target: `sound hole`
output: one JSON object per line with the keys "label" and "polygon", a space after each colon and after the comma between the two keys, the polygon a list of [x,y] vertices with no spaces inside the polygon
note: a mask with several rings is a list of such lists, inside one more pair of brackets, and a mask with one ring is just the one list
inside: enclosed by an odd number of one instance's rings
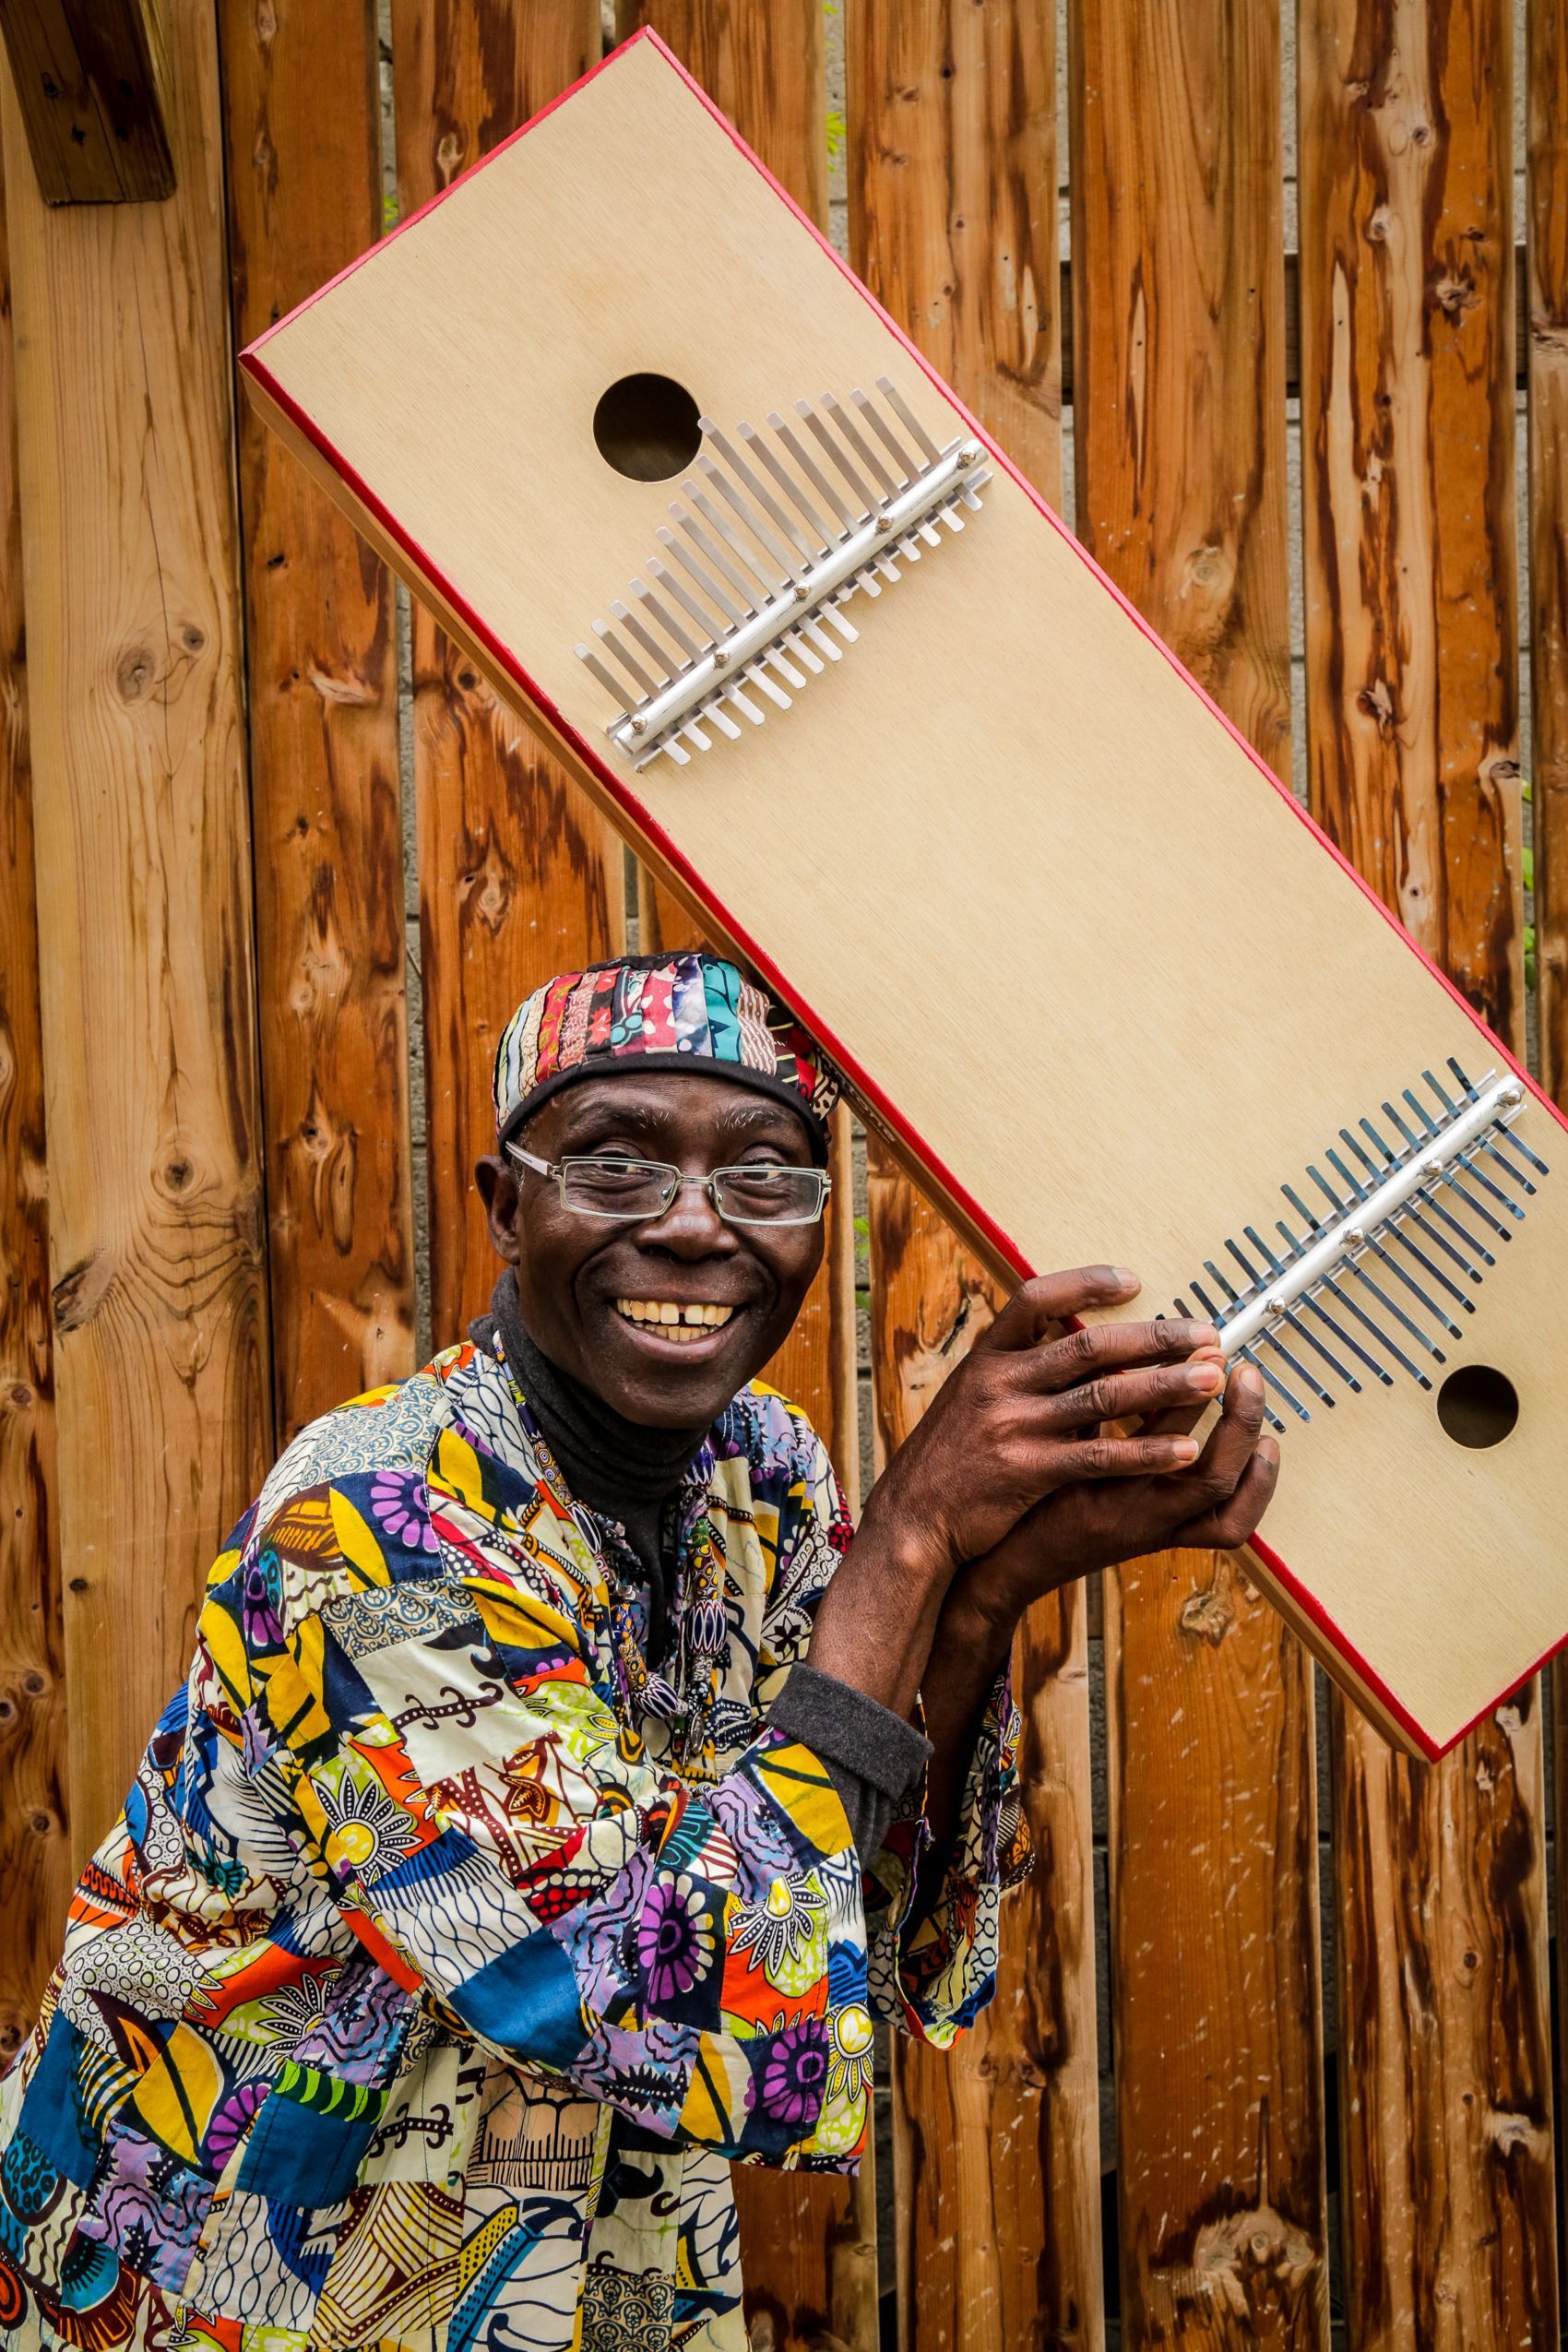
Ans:
{"label": "sound hole", "polygon": [[1437,1410],[1443,1431],[1457,1443],[1473,1450],[1494,1446],[1512,1432],[1518,1420],[1519,1403],[1515,1388],[1505,1375],[1490,1366],[1476,1364],[1460,1368],[1448,1376],[1438,1392]]}
{"label": "sound hole", "polygon": [[596,445],[608,464],[623,475],[636,481],[662,481],[678,473],[691,463],[702,444],[698,405],[685,387],[662,374],[638,372],[617,380],[601,397],[594,412],[593,430]]}

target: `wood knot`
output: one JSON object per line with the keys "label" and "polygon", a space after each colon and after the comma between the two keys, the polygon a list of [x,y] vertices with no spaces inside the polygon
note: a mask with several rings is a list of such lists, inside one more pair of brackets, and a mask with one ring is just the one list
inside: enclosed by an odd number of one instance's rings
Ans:
{"label": "wood knot", "polygon": [[202,651],[206,647],[207,638],[205,631],[194,624],[186,623],[179,632],[181,646],[184,652],[193,656]]}
{"label": "wood knot", "polygon": [[70,1331],[87,1324],[96,1313],[109,1287],[110,1271],[96,1251],[69,1269],[53,1288],[52,1297],[55,1324],[60,1331]]}
{"label": "wood knot", "polygon": [[1202,1592],[1193,1594],[1183,1605],[1179,1621],[1181,1631],[1218,1647],[1235,1624],[1236,1614],[1230,1594],[1218,1582]]}
{"label": "wood knot", "polygon": [[115,667],[115,686],[121,700],[127,705],[136,705],[150,692],[157,680],[157,665],[151,649],[145,646],[137,646],[126,649],[121,656]]}
{"label": "wood knot", "polygon": [[26,1673],[22,1680],[22,1690],[26,1695],[35,1698],[43,1696],[49,1688],[47,1678],[38,1669],[34,1669]]}
{"label": "wood knot", "polygon": [[34,1391],[27,1384],[18,1382],[12,1384],[8,1393],[8,1404],[18,1412],[29,1410],[35,1402]]}

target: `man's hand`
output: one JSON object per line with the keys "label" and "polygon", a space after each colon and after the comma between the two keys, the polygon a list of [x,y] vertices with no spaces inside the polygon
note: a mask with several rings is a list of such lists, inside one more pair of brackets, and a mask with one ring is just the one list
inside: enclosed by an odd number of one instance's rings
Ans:
{"label": "man's hand", "polygon": [[[1124,1557],[1143,1548],[1142,1528],[1212,1507],[1213,1497],[1190,1488],[1199,1450],[1190,1428],[1223,1384],[1217,1333],[1211,1324],[1175,1319],[1088,1325],[1057,1337],[1045,1336],[1064,1321],[1131,1300],[1139,1285],[1124,1269],[1093,1267],[1036,1278],[1024,1285],[938,1393],[925,1417],[897,1453],[868,1501],[854,1550],[868,1559],[874,1550],[915,1579],[942,1586],[1061,1497],[1063,1552],[1111,1545],[1104,1557]],[[1138,1537],[1117,1550],[1122,1526],[1133,1525],[1129,1496],[1147,1484],[1161,1493],[1138,1520]],[[1099,1424],[1126,1420],[1145,1424],[1131,1434],[1101,1433]],[[1186,1512],[1175,1514],[1167,1489],[1195,1494]],[[1232,1414],[1220,1463],[1229,1468],[1236,1448]],[[1103,1488],[1107,1502],[1098,1512],[1089,1500]]]}
{"label": "man's hand", "polygon": [[[1031,1603],[1082,1574],[1167,1548],[1234,1549],[1251,1538],[1275,1489],[1280,1458],[1274,1439],[1263,1434],[1264,1384],[1254,1369],[1240,1366],[1227,1380],[1222,1411],[1196,1463],[1175,1475],[1145,1476],[1076,1484],[1055,1491],[1025,1515],[992,1551],[972,1561],[949,1589],[947,1606],[953,1623],[1004,1636]],[[1190,1426],[1194,1415],[1162,1415],[1159,1426],[1169,1431]]]}

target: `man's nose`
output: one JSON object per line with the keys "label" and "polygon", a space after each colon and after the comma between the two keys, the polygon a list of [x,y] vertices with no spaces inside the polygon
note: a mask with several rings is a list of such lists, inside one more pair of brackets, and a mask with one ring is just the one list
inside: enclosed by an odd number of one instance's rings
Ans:
{"label": "man's nose", "polygon": [[642,1227],[642,1237],[651,1246],[667,1249],[683,1257],[695,1259],[734,1248],[733,1231],[718,1214],[702,1176],[686,1175],[672,1203],[660,1218]]}

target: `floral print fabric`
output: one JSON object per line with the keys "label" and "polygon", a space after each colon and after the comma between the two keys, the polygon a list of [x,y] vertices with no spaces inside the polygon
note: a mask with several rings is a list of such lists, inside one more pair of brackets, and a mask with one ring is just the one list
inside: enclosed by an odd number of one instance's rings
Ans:
{"label": "floral print fabric", "polygon": [[347,2351],[350,2346],[627,2352],[637,2346],[744,2346],[729,2160],[841,2171],[855,2167],[867,2128],[873,2011],[942,2044],[990,1998],[999,1888],[1021,1865],[1010,1701],[1001,1684],[976,1744],[961,1832],[934,1903],[911,1915],[924,1819],[901,1819],[864,1876],[822,1763],[766,1721],[849,1530],[823,1449],[802,1416],[757,1384],[717,1424],[683,1492],[671,1656],[649,1676],[620,1549],[569,1494],[502,1361],[468,1345],[314,1423],[286,1452],[211,1571],[191,1673],[153,1734],[121,1817],[83,1875],[38,2027],[0,2090],[0,2334],[15,2345]]}

